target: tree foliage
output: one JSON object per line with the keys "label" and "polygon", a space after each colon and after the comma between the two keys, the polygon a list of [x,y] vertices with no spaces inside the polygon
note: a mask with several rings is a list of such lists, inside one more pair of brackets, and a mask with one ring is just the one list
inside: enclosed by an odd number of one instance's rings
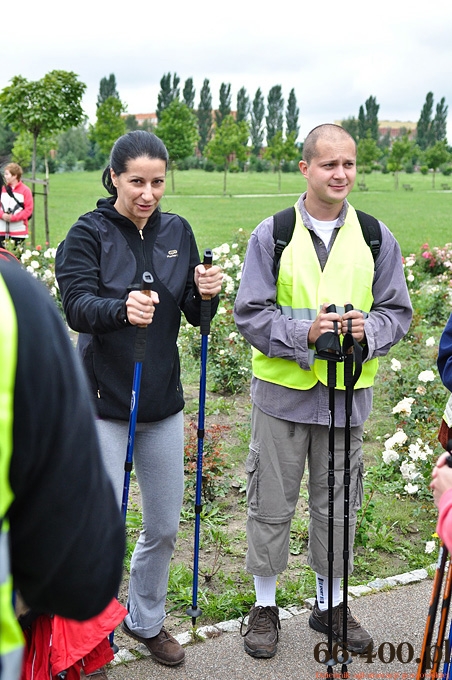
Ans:
{"label": "tree foliage", "polygon": [[427,92],[426,99],[421,111],[420,117],[417,124],[417,143],[421,150],[424,150],[433,144],[432,117],[434,99],[433,92]]}
{"label": "tree foliage", "polygon": [[[37,81],[28,81],[22,76],[16,76],[11,79],[11,84],[3,89],[0,95],[0,106],[3,121],[15,132],[22,133],[30,133],[33,138],[32,169],[32,179],[36,179],[36,162],[38,141],[39,137],[47,138],[61,131],[80,124],[85,117],[81,103],[82,97],[87,85],[79,81],[75,73],[59,70],[53,70]],[[35,241],[34,219],[31,225],[31,237],[33,245]]]}
{"label": "tree foliage", "polygon": [[359,107],[358,126],[358,139],[365,139],[368,133],[369,131],[371,136],[377,143],[379,139],[379,129],[378,120],[379,104],[377,104],[376,97],[370,96],[366,101],[364,105]]}
{"label": "tree foliage", "polygon": [[284,100],[282,96],[282,89],[280,85],[275,85],[270,90],[267,99],[267,114],[266,119],[267,141],[267,145],[270,145],[273,138],[278,131],[283,131],[283,120]]}
{"label": "tree foliage", "polygon": [[158,95],[156,113],[158,122],[160,122],[162,113],[171,103],[175,99],[179,99],[179,87],[180,79],[175,72],[171,80],[171,73],[168,72],[167,74],[163,75],[160,81],[160,90]]}
{"label": "tree foliage", "polygon": [[187,107],[192,110],[194,109],[195,101],[195,90],[192,78],[188,78],[185,82],[183,90],[183,100]]}
{"label": "tree foliage", "polygon": [[259,87],[255,94],[252,105],[251,114],[250,134],[252,147],[252,152],[256,157],[261,153],[264,137],[264,124],[263,126],[265,111],[264,97]]}
{"label": "tree foliage", "polygon": [[101,104],[97,110],[97,116],[96,123],[90,128],[90,137],[98,146],[102,154],[107,157],[109,156],[111,149],[116,140],[125,133],[126,129],[125,121],[121,116],[124,111],[124,106],[120,100],[115,97],[109,97]]}
{"label": "tree foliage", "polygon": [[245,87],[241,87],[237,93],[236,122],[244,121],[248,123],[248,120],[250,112],[250,101]]}
{"label": "tree foliage", "polygon": [[224,169],[224,178],[223,193],[226,194],[227,174],[230,164],[234,158],[240,161],[245,161],[247,156],[247,150],[246,146],[249,134],[248,126],[244,121],[236,122],[231,113],[223,121],[220,127],[216,128],[214,136],[208,144],[206,150],[207,157]]}
{"label": "tree foliage", "polygon": [[358,143],[359,135],[359,120],[354,117],[349,117],[341,121],[341,126],[352,136],[354,140]]}
{"label": "tree foliage", "polygon": [[414,145],[408,138],[406,135],[401,138],[396,139],[393,143],[391,149],[388,159],[388,163],[387,166],[390,171],[394,173],[395,181],[395,188],[398,189],[398,173],[403,169],[404,165],[410,158],[414,152]]}
{"label": "tree foliage", "polygon": [[167,149],[170,161],[170,167],[172,179],[172,190],[175,191],[174,170],[177,166],[177,162],[185,159],[193,154],[198,140],[198,135],[197,124],[195,115],[192,111],[185,103],[175,99],[171,103],[162,113],[161,120],[156,129],[156,133],[163,141]]}
{"label": "tree foliage", "polygon": [[209,80],[205,78],[200,95],[200,101],[197,113],[199,138],[198,145],[199,151],[203,154],[205,148],[211,137],[212,123],[212,98]]}
{"label": "tree foliage", "polygon": [[120,98],[116,86],[116,79],[114,74],[110,74],[108,78],[105,77],[101,79],[100,83],[98,96],[97,101],[97,108],[110,97]]}
{"label": "tree foliage", "polygon": [[299,131],[298,118],[299,120],[299,110],[294,89],[292,89],[289,94],[286,112],[286,136],[293,135],[295,142],[298,137]]}
{"label": "tree foliage", "polygon": [[368,132],[366,138],[360,139],[357,146],[357,166],[361,168],[364,180],[364,175],[366,168],[372,167],[370,166],[381,157],[382,153],[375,140],[371,136],[370,130]]}
{"label": "tree foliage", "polygon": [[215,111],[215,122],[217,127],[221,126],[224,119],[231,114],[231,84],[222,83],[220,87],[219,98],[219,107],[217,111]]}
{"label": "tree foliage", "polygon": [[433,169],[432,187],[435,188],[435,181],[436,173],[442,164],[446,163],[450,158],[450,154],[447,149],[446,142],[447,141],[444,140],[438,141],[432,146],[427,149],[424,154],[424,160],[429,169]]}
{"label": "tree foliage", "polygon": [[296,134],[294,131],[288,134],[286,140],[284,140],[283,133],[278,130],[275,134],[264,152],[264,158],[269,160],[278,174],[278,191],[281,192],[281,170],[283,162],[293,160],[298,156],[299,152],[295,143],[296,139]]}

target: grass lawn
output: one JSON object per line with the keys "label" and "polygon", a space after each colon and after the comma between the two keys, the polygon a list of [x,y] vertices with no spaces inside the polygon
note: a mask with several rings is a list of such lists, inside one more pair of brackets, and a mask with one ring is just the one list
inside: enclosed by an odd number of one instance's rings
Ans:
{"label": "grass lawn", "polygon": [[[162,202],[162,210],[178,213],[187,218],[194,230],[200,250],[215,247],[224,242],[233,242],[236,231],[241,228],[248,234],[265,217],[292,204],[305,189],[305,180],[299,173],[282,173],[281,194],[278,194],[278,175],[271,173],[229,173],[227,180],[227,193],[223,196],[223,173],[210,173],[199,170],[175,172],[175,192],[172,191],[171,177],[168,176],[166,195]],[[360,175],[350,199],[355,207],[375,215],[388,225],[400,243],[403,254],[418,253],[422,244],[427,242],[432,246],[441,246],[452,240],[452,191],[444,191],[440,185],[449,181],[442,175],[437,175],[434,189],[431,175],[399,173],[399,189],[395,189],[395,176],[378,173],[364,176],[368,191],[360,191],[357,184],[363,180]],[[55,174],[50,176],[48,205],[50,245],[57,245],[80,215],[94,208],[98,199],[106,194],[101,183],[101,171],[92,172]],[[43,195],[35,195],[35,244],[45,244]],[[404,190],[403,184],[411,184],[412,191]]]}

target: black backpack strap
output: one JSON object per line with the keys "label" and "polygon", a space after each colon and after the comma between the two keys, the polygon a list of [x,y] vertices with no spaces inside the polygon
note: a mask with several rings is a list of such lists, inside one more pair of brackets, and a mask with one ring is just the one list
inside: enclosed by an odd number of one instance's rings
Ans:
{"label": "black backpack strap", "polygon": [[381,240],[381,227],[378,219],[360,210],[356,210],[356,213],[361,226],[363,235],[366,242],[370,248],[375,262],[380,252]]}
{"label": "black backpack strap", "polygon": [[278,271],[279,263],[283,251],[290,241],[292,237],[295,225],[295,208],[292,206],[276,213],[273,217],[273,236],[275,245],[274,250],[274,260],[275,270]]}

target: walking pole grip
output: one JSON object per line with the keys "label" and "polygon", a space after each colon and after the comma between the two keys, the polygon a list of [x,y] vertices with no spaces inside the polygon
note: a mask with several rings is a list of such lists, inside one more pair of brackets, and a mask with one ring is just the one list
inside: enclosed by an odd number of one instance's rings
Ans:
{"label": "walking pole grip", "polygon": [[[211,310],[211,295],[202,295],[200,322],[200,329],[201,335],[210,335]],[[203,265],[207,269],[211,267],[213,259],[212,250],[206,249],[204,253]]]}
{"label": "walking pole grip", "polygon": [[[142,363],[145,357],[147,324],[138,324],[135,343],[135,348],[134,359],[135,363]],[[151,287],[154,280],[152,274],[147,271],[142,274],[141,291],[150,297],[151,295]]]}

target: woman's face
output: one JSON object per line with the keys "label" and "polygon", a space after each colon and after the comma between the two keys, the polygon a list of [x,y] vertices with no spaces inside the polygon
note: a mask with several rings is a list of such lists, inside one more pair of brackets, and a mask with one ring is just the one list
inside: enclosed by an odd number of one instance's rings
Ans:
{"label": "woman's face", "polygon": [[18,183],[17,178],[16,176],[12,175],[10,171],[7,168],[4,172],[4,177],[7,183],[11,185],[14,185]]}
{"label": "woman's face", "polygon": [[128,161],[125,172],[118,175],[111,169],[111,176],[113,183],[117,190],[117,199],[114,205],[118,212],[132,221],[140,230],[144,227],[152,214],[156,209],[164,193],[166,178],[166,163],[161,159],[142,157]]}

